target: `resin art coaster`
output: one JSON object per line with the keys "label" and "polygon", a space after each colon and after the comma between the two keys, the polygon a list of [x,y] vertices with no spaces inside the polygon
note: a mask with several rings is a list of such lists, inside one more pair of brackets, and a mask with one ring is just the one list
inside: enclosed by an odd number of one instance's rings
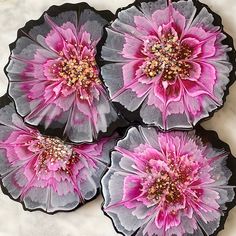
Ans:
{"label": "resin art coaster", "polygon": [[235,206],[235,195],[234,188],[236,184],[235,170],[236,166],[236,159],[232,156],[228,145],[219,140],[217,134],[213,131],[207,131],[199,126],[194,131],[173,131],[164,133],[154,127],[143,127],[139,126],[130,128],[125,137],[118,142],[113,151],[111,157],[112,164],[102,180],[104,202],[103,209],[105,214],[111,218],[116,229],[120,233],[126,236],[191,236],[218,235],[218,232],[224,228],[224,224],[229,210]]}
{"label": "resin art coaster", "polygon": [[201,120],[210,116],[222,106],[228,93],[228,87],[235,81],[235,52],[232,38],[224,32],[220,17],[213,12],[205,5],[197,1],[173,1],[161,0],[153,1],[137,1],[125,8],[121,8],[116,14],[117,18],[111,25],[106,27],[106,34],[103,38],[103,45],[101,53],[103,60],[102,75],[112,100],[121,105],[120,107],[127,119],[131,121],[143,120],[143,123],[155,125],[165,130],[174,129],[190,129]]}
{"label": "resin art coaster", "polygon": [[230,87],[235,80],[236,62],[236,53],[231,36],[224,32],[221,18],[206,5],[196,0],[137,0],[127,7],[119,9],[115,16],[109,11],[97,11],[86,3],[68,4],[50,7],[39,19],[27,22],[25,26],[18,30],[16,41],[10,45],[10,58],[4,70],[9,80],[8,92],[0,99],[0,180],[2,191],[12,199],[22,204],[24,209],[29,211],[40,210],[51,215],[60,211],[71,211],[96,198],[102,189],[104,201],[102,207],[104,214],[110,218],[117,232],[127,236],[215,236],[222,230],[229,212],[235,206],[236,162],[228,145],[220,140],[216,132],[203,129],[199,124],[223,106]]}
{"label": "resin art coaster", "polygon": [[60,136],[67,137],[70,141],[77,142],[90,142],[97,138],[99,133],[106,133],[111,125],[115,123],[118,119],[117,114],[100,79],[96,58],[96,47],[103,34],[103,27],[113,19],[113,14],[108,11],[97,11],[84,2],[77,4],[67,4],[60,6],[53,6],[46,11],[40,19],[36,21],[30,21],[24,27],[18,31],[17,40],[10,45],[11,54],[10,59],[5,71],[9,79],[9,95],[13,98],[16,105],[17,112],[23,117],[25,122],[34,126],[39,126],[48,133],[50,129],[58,129]]}
{"label": "resin art coaster", "polygon": [[37,129],[26,125],[18,114],[16,114],[15,108],[10,99],[5,96],[1,98],[0,121],[0,170],[2,189],[4,193],[14,200],[21,202],[26,210],[41,210],[48,213],[54,213],[60,211],[70,211],[81,205],[93,199],[97,196],[100,185],[100,180],[109,162],[109,152],[114,146],[114,141],[116,136],[104,138],[93,143],[85,144],[76,144],[66,143],[59,138],[42,135]]}

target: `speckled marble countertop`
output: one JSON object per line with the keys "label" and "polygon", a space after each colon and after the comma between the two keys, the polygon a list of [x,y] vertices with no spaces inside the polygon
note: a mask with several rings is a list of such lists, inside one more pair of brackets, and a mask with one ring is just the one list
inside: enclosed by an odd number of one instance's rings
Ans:
{"label": "speckled marble countertop", "polygon": [[[118,235],[113,229],[111,221],[105,217],[100,209],[102,201],[102,197],[71,213],[59,213],[52,216],[39,212],[30,213],[23,210],[20,204],[11,200],[0,192],[0,236],[93,236],[113,236]],[[51,5],[61,5],[67,1],[61,0],[0,0],[0,96],[6,92],[7,80],[4,74],[3,69],[8,59],[9,53],[8,44],[14,41],[16,37],[16,30],[21,27],[28,21],[32,19],[37,19]],[[230,94],[227,98],[224,108],[217,112],[211,120],[204,122],[203,126],[208,129],[212,129],[217,131],[221,139],[229,144],[234,155],[236,155],[236,84],[230,88]],[[236,0],[202,0],[202,2],[207,4],[217,13],[222,17],[226,32],[233,36],[236,43]],[[128,5],[134,0],[88,0],[89,4],[100,10],[104,9],[108,9],[115,12],[117,8]],[[236,236],[236,207],[230,213],[225,226],[225,230],[218,235],[222,236]],[[73,0],[72,3],[79,2]]]}

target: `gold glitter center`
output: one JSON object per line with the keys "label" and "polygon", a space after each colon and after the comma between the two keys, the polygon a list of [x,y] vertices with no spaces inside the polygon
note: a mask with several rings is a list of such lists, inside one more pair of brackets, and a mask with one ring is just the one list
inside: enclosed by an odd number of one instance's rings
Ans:
{"label": "gold glitter center", "polygon": [[[180,167],[173,164],[173,161],[169,160],[168,165],[170,170],[169,172],[165,171],[161,171],[159,177],[155,178],[153,176],[153,172],[150,167],[146,169],[146,173],[148,174],[148,177],[144,180],[149,182],[147,192],[147,198],[151,201],[155,202],[156,203],[160,201],[162,199],[164,199],[166,203],[177,203],[181,201],[182,197],[182,192],[186,186],[190,183],[191,179],[192,168],[184,165]],[[150,178],[154,178],[150,183]]]}
{"label": "gold glitter center", "polygon": [[63,78],[67,83],[68,86],[76,86],[78,85],[84,89],[88,89],[91,85],[96,84],[100,84],[101,82],[99,78],[99,76],[96,62],[94,58],[92,57],[85,57],[84,59],[80,60],[77,59],[76,56],[71,55],[70,59],[63,58],[59,63],[53,65],[52,68],[52,72],[58,76],[59,78]]}
{"label": "gold glitter center", "polygon": [[48,172],[51,166],[58,164],[56,170],[61,170],[67,173],[71,172],[70,171],[71,165],[77,162],[77,158],[73,151],[71,146],[67,145],[61,140],[58,138],[50,137],[46,137],[40,136],[39,138],[38,136],[38,141],[36,146],[40,153],[38,162],[37,167],[39,173],[43,172],[41,171]]}
{"label": "gold glitter center", "polygon": [[148,50],[151,56],[147,58],[143,70],[147,77],[152,78],[162,73],[163,80],[171,81],[174,80],[177,76],[188,77],[190,76],[191,64],[186,61],[189,57],[190,58],[193,52],[191,48],[186,44],[181,44],[177,37],[169,33],[169,34],[163,36],[160,42],[154,42],[150,44]]}
{"label": "gold glitter center", "polygon": [[155,181],[152,186],[148,189],[148,193],[147,194],[150,201],[158,202],[162,197],[164,194],[165,196],[165,201],[168,203],[174,203],[179,202],[179,201],[181,198],[181,194],[177,187],[175,181],[174,183],[168,175],[169,174],[164,174],[166,175],[162,176]]}

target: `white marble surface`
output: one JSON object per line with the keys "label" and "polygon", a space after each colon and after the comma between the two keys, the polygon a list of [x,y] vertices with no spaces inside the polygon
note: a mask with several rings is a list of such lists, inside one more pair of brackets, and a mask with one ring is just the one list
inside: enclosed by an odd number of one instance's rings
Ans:
{"label": "white marble surface", "polygon": [[[113,236],[118,235],[113,229],[112,225],[109,219],[105,217],[100,209],[102,198],[100,197],[96,200],[77,210],[71,213],[61,213],[51,216],[38,212],[31,213],[23,211],[21,205],[11,200],[0,192],[0,236],[93,236]],[[0,96],[6,92],[7,80],[3,72],[3,68],[7,62],[9,53],[8,44],[16,39],[16,30],[21,27],[28,21],[32,19],[37,19],[49,6],[54,4],[59,5],[67,1],[61,0],[0,0]],[[217,112],[212,119],[204,123],[204,128],[213,129],[217,131],[221,139],[229,144],[234,155],[236,155],[236,84],[230,88],[230,94],[227,98],[224,108]],[[222,16],[226,31],[233,36],[236,41],[236,0],[201,0],[207,4],[216,12]],[[134,0],[89,0],[88,3],[98,9],[108,9],[115,12],[118,7],[125,6]],[[231,211],[224,230],[218,235],[223,236],[236,236],[236,208]],[[74,0],[70,2],[79,2]]]}

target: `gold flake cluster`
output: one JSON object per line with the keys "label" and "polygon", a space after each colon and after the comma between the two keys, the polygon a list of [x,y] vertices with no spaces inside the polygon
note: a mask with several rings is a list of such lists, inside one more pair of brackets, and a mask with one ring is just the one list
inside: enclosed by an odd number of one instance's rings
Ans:
{"label": "gold flake cluster", "polygon": [[147,196],[149,200],[155,202],[155,203],[160,201],[165,192],[165,201],[168,203],[174,203],[178,202],[181,198],[181,194],[179,190],[176,185],[176,183],[171,180],[170,176],[166,173],[165,174],[158,178],[156,180],[148,190],[148,196]]}
{"label": "gold flake cluster", "polygon": [[[184,187],[188,185],[191,181],[191,168],[187,166],[176,167],[170,159],[167,166],[171,169],[170,170],[169,172],[165,171],[161,171],[159,176],[152,181],[147,191],[147,198],[151,201],[155,203],[158,203],[165,195],[165,202],[168,204],[172,203],[174,204],[179,202],[182,198],[182,194],[180,188],[180,186]],[[147,177],[148,175],[147,180],[153,178],[153,172],[152,172],[150,167],[146,169]]]}
{"label": "gold flake cluster", "polygon": [[160,42],[154,42],[150,44],[148,50],[150,54],[151,52],[152,57],[147,57],[145,65],[143,69],[144,72],[149,78],[153,78],[159,74],[163,73],[162,79],[168,81],[174,81],[177,76],[184,77],[190,77],[191,64],[185,61],[192,56],[193,50],[187,45],[180,42],[177,36],[172,35],[174,34],[169,33],[169,34],[163,36]]}
{"label": "gold flake cluster", "polygon": [[97,65],[94,57],[89,57],[87,56],[80,60],[78,60],[77,56],[73,55],[70,55],[70,60],[65,57],[58,63],[53,64],[52,69],[52,71],[55,75],[56,73],[59,78],[63,78],[66,81],[68,86],[75,86],[79,85],[81,88],[85,89],[89,89],[91,85],[95,84],[93,83],[100,84],[101,82],[98,73]]}
{"label": "gold flake cluster", "polygon": [[40,153],[37,166],[38,173],[44,172],[48,172],[48,166],[51,165],[59,164],[61,168],[59,170],[64,172],[68,174],[70,173],[71,165],[72,165],[78,161],[78,158],[73,151],[72,147],[66,144],[61,140],[58,138],[50,137],[46,137],[40,136],[38,139],[37,145],[36,146]]}

